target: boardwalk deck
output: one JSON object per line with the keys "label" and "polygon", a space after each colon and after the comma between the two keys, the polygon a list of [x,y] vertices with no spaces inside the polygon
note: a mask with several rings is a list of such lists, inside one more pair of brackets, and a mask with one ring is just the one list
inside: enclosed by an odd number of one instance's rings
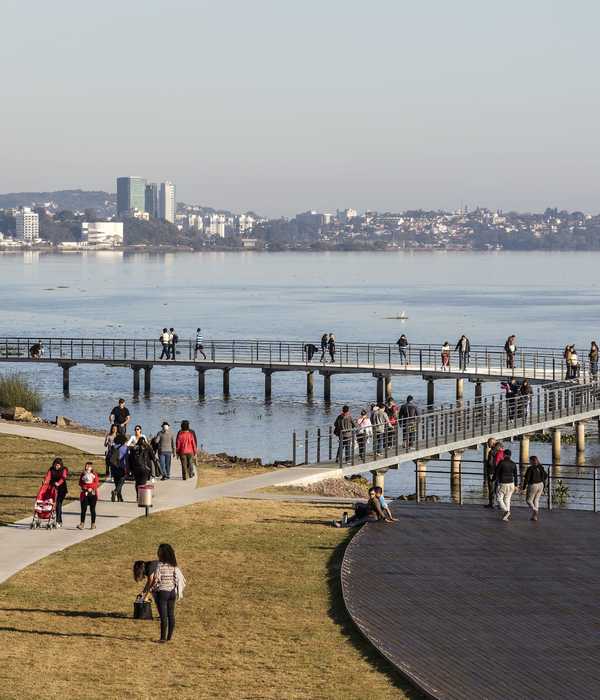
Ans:
{"label": "boardwalk deck", "polygon": [[395,510],[399,523],[367,525],[349,544],[342,567],[342,584],[347,607],[356,624],[377,649],[429,696],[446,700],[473,698],[478,700],[600,698],[600,599],[598,595],[600,531],[597,514],[568,511],[542,513],[540,523],[530,523],[526,510],[517,508],[510,523],[499,522],[498,513],[477,506],[397,505]]}

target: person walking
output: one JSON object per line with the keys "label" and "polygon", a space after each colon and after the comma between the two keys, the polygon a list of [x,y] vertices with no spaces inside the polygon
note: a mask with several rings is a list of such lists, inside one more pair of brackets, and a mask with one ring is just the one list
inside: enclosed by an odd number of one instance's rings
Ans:
{"label": "person walking", "polygon": [[118,433],[111,448],[110,462],[111,464],[111,473],[114,484],[114,488],[111,493],[111,501],[123,502],[122,490],[128,470],[128,455],[129,449],[126,444],[126,440],[124,435]]}
{"label": "person walking", "polygon": [[328,340],[328,345],[327,345],[331,363],[335,363],[336,344],[336,340],[334,334],[330,332]]}
{"label": "person walking", "polygon": [[79,479],[79,485],[81,490],[80,497],[81,515],[80,522],[76,527],[81,530],[84,529],[86,513],[89,506],[91,519],[91,529],[96,529],[96,515],[97,493],[100,483],[99,475],[94,471],[92,462],[86,462],[82,473]]}
{"label": "person walking", "polygon": [[195,477],[195,460],[197,452],[197,439],[194,431],[190,429],[189,421],[183,420],[181,423],[181,427],[177,434],[176,441],[176,453],[180,460],[182,469],[182,480]]}
{"label": "person walking", "polygon": [[403,427],[404,445],[409,448],[414,445],[417,433],[417,419],[419,415],[419,411],[416,405],[413,403],[414,399],[412,395],[408,395],[405,403],[400,408],[398,415]]}
{"label": "person walking", "polygon": [[194,360],[196,360],[199,352],[202,356],[205,361],[207,357],[204,351],[203,340],[202,331],[201,333],[201,328],[197,328],[195,339]]}
{"label": "person walking", "polygon": [[446,340],[442,346],[441,351],[441,367],[442,371],[450,370],[449,363],[450,365],[450,355],[451,349],[448,341]]}
{"label": "person walking", "polygon": [[359,417],[356,422],[356,434],[359,451],[359,454],[361,461],[366,462],[366,450],[368,441],[372,438],[373,430],[371,420],[366,409],[362,409]]}
{"label": "person walking", "polygon": [[161,480],[165,480],[170,479],[170,475],[172,456],[176,451],[175,438],[168,422],[164,421],[161,426],[161,431],[158,432],[155,438],[160,466]]}
{"label": "person walking", "polygon": [[459,369],[462,371],[466,371],[469,360],[470,348],[470,341],[464,333],[459,339],[456,345],[455,350],[459,352]]}
{"label": "person walking", "polygon": [[531,520],[536,521],[539,519],[539,504],[548,476],[546,471],[537,456],[530,456],[530,464],[524,476],[523,484],[523,488],[526,492],[526,501],[532,512]]}
{"label": "person walking", "polygon": [[140,439],[141,438],[147,439],[145,438],[147,437],[143,434],[141,425],[136,425],[134,428],[134,433],[132,434],[127,442],[127,446],[131,448],[135,446]]}
{"label": "person walking", "polygon": [[409,344],[406,335],[402,334],[396,342],[401,362],[405,364],[407,363],[407,357],[406,350]]}
{"label": "person walking", "polygon": [[317,346],[312,343],[308,343],[303,345],[303,351],[305,354],[307,364],[311,362],[313,357],[318,350]]}
{"label": "person walking", "polygon": [[168,330],[165,326],[160,335],[159,339],[162,347],[162,351],[159,360],[164,360],[162,359],[170,360],[170,354],[171,338]]}
{"label": "person walking", "polygon": [[341,412],[337,417],[334,423],[334,435],[338,438],[339,442],[336,460],[339,464],[343,459],[348,463],[351,459],[351,452],[353,437],[353,431],[355,424],[350,412],[349,406],[344,405]]}
{"label": "person walking", "polygon": [[498,501],[503,514],[502,520],[507,521],[511,519],[511,499],[516,487],[518,486],[518,478],[517,465],[511,458],[511,450],[505,449],[503,458],[498,464],[496,468],[494,478],[498,485]]}
{"label": "person walking", "polygon": [[109,423],[114,423],[117,427],[119,433],[126,434],[128,425],[131,419],[130,413],[125,404],[125,400],[122,398],[118,398],[118,404],[112,410],[109,416]]}
{"label": "person walking", "polygon": [[502,385],[505,387],[507,406],[507,413],[508,419],[512,421],[515,417],[516,413],[516,406],[519,394],[519,387],[514,376],[509,383]]}
{"label": "person walking", "polygon": [[532,387],[527,378],[525,378],[521,384],[519,391],[519,417],[527,418],[528,409],[532,401],[533,391]]}
{"label": "person walking", "polygon": [[381,455],[384,451],[385,439],[386,434],[389,424],[389,419],[385,411],[384,403],[380,402],[373,407],[371,420],[372,422],[374,438],[374,450],[377,456]]}
{"label": "person walking", "polygon": [[590,349],[588,356],[589,361],[590,373],[592,378],[596,379],[598,375],[599,349],[598,345],[596,341],[592,341]]}
{"label": "person walking", "polygon": [[570,380],[571,370],[571,363],[570,361],[572,350],[571,351],[572,345],[567,345],[563,352],[563,357],[565,361],[565,378]]}
{"label": "person walking", "polygon": [[326,361],[326,354],[328,347],[328,343],[329,337],[327,333],[324,333],[321,338],[321,353],[320,362],[323,363]]}
{"label": "person walking", "polygon": [[175,629],[175,611],[176,601],[182,598],[186,583],[183,574],[178,566],[174,550],[171,545],[163,543],[159,545],[157,553],[158,565],[149,567],[150,574],[142,595],[144,599],[152,592],[160,619],[160,638],[159,642],[164,643],[171,640]]}
{"label": "person walking", "polygon": [[52,485],[57,489],[56,504],[56,521],[57,527],[62,528],[63,525],[62,514],[63,503],[68,491],[67,483],[68,475],[68,470],[64,465],[62,458],[56,457],[53,461],[44,478],[44,485]]}
{"label": "person walking", "polygon": [[494,500],[496,495],[497,485],[495,479],[495,472],[497,465],[504,457],[504,451],[502,443],[494,438],[489,438],[487,442],[488,450],[487,457],[485,463],[485,476],[488,492],[488,503],[485,507],[494,509]]}
{"label": "person walking", "polygon": [[504,350],[506,354],[506,367],[509,369],[514,369],[515,365],[515,358],[517,350],[516,341],[516,335],[510,335],[507,339],[504,345]]}
{"label": "person walking", "polygon": [[140,436],[135,445],[129,447],[128,454],[128,471],[134,477],[135,483],[136,494],[137,496],[139,486],[145,485],[151,477],[154,459],[154,456],[151,448],[144,436]]}
{"label": "person walking", "polygon": [[109,432],[106,434],[104,442],[105,452],[105,463],[106,469],[105,478],[108,479],[110,474],[110,466],[111,468],[110,459],[111,451],[114,444],[115,439],[118,434],[118,427],[115,423],[111,424]]}
{"label": "person walking", "polygon": [[179,338],[174,328],[171,327],[169,330],[170,340],[170,351],[171,355],[170,359],[174,361],[176,360],[176,355],[177,353],[176,346],[179,340]]}

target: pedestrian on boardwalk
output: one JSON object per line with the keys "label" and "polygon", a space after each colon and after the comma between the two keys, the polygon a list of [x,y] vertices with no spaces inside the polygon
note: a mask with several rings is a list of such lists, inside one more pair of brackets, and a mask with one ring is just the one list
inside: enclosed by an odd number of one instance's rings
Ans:
{"label": "pedestrian on boardwalk", "polygon": [[446,340],[442,346],[441,351],[441,365],[442,371],[450,370],[449,363],[450,365],[450,353],[451,349],[448,341]]}
{"label": "pedestrian on boardwalk", "polygon": [[387,441],[388,447],[393,447],[395,439],[396,427],[398,425],[399,407],[393,398],[394,397],[389,397],[385,405],[385,412],[388,418],[387,435]]}
{"label": "pedestrian on boardwalk", "polygon": [[142,595],[144,599],[150,591],[152,592],[160,618],[160,642],[164,643],[171,640],[175,629],[175,608],[177,599],[182,599],[186,583],[184,576],[178,566],[174,550],[170,544],[160,544],[157,552],[158,564],[150,574]]}
{"label": "pedestrian on boardwalk", "polygon": [[406,334],[402,334],[396,343],[398,347],[399,357],[400,355],[400,361],[405,364],[407,363],[407,358],[406,349],[409,345]]}
{"label": "pedestrian on boardwalk", "polygon": [[462,371],[466,371],[469,360],[470,348],[470,341],[464,333],[459,339],[456,345],[455,350],[459,352],[459,369]]}
{"label": "pedestrian on boardwalk", "polygon": [[528,378],[524,379],[519,388],[519,407],[520,405],[519,417],[527,417],[528,409],[531,403],[533,394],[533,390],[530,384]]}
{"label": "pedestrian on boardwalk", "polygon": [[343,459],[348,463],[351,459],[351,453],[353,438],[353,431],[355,424],[350,412],[349,406],[344,405],[341,412],[337,417],[334,423],[334,435],[338,438],[339,442],[336,460],[338,463]]}
{"label": "pedestrian on boardwalk", "polygon": [[105,451],[106,479],[108,479],[110,474],[110,456],[112,448],[114,444],[115,439],[118,434],[118,430],[117,425],[113,423],[110,428],[109,432],[106,434],[104,442]]}
{"label": "pedestrian on boardwalk", "polygon": [[112,410],[109,416],[109,423],[114,423],[117,427],[118,433],[125,435],[127,431],[127,427],[131,419],[130,413],[125,404],[125,400],[122,398],[118,398],[118,404]]}
{"label": "pedestrian on boardwalk", "polygon": [[86,462],[84,466],[84,470],[80,476],[79,481],[79,485],[81,490],[80,497],[81,515],[80,522],[77,526],[78,529],[84,529],[87,509],[89,506],[91,519],[91,529],[96,529],[96,515],[97,493],[100,483],[99,475],[94,471],[92,462]]}
{"label": "pedestrian on boardwalk", "polygon": [[170,472],[171,468],[172,456],[176,451],[175,438],[168,422],[164,421],[161,427],[161,431],[158,432],[155,438],[159,460],[161,476],[161,480],[165,480],[170,478]]}
{"label": "pedestrian on boardwalk", "polygon": [[202,331],[201,333],[201,328],[197,328],[195,339],[194,360],[196,360],[199,352],[206,361],[207,357],[204,351],[203,340]]}
{"label": "pedestrian on boardwalk", "polygon": [[129,449],[126,444],[126,440],[124,435],[120,434],[116,437],[111,450],[110,458],[111,468],[111,473],[114,484],[114,488],[111,493],[111,501],[123,502],[122,490],[128,470],[128,455]]}
{"label": "pedestrian on boardwalk", "polygon": [[373,430],[371,420],[367,412],[367,410],[363,409],[356,423],[356,433],[360,459],[364,462],[366,459],[367,442],[372,438]]}
{"label": "pedestrian on boardwalk", "polygon": [[488,452],[485,464],[485,476],[488,492],[488,504],[484,507],[494,508],[494,500],[496,495],[497,485],[495,479],[495,471],[498,464],[504,457],[504,451],[502,443],[494,438],[489,438],[487,442]]}
{"label": "pedestrian on boardwalk", "polygon": [[308,343],[303,346],[303,351],[305,354],[307,363],[311,362],[313,357],[318,349],[316,345],[312,343]]}
{"label": "pedestrian on boardwalk", "polygon": [[329,337],[327,333],[324,333],[321,338],[321,354],[320,361],[321,363],[325,362],[326,358],[326,354],[328,347],[328,343]]}
{"label": "pedestrian on boardwalk", "polygon": [[68,474],[68,470],[64,465],[62,458],[56,457],[48,470],[44,479],[44,485],[52,485],[57,489],[56,504],[56,519],[57,527],[62,528],[63,523],[62,516],[62,511],[63,503],[68,491],[67,484]]}
{"label": "pedestrian on boardwalk", "polygon": [[183,420],[179,431],[176,438],[176,453],[180,460],[182,469],[182,476],[183,480],[195,477],[195,462],[197,451],[197,440],[195,432],[189,428],[189,421]]}
{"label": "pedestrian on boardwalk", "polygon": [[170,358],[171,336],[168,330],[165,326],[160,335],[159,339],[162,347],[162,351],[159,359],[162,360],[164,359],[169,360]]}
{"label": "pedestrian on boardwalk", "polygon": [[142,426],[137,424],[134,428],[134,433],[132,434],[127,442],[127,447],[134,447],[141,438],[147,439],[145,435],[142,431]]}
{"label": "pedestrian on boardwalk", "polygon": [[506,355],[506,367],[509,369],[514,369],[515,365],[515,358],[517,350],[516,341],[516,335],[510,335],[507,339],[505,343],[504,348]]}
{"label": "pedestrian on boardwalk", "polygon": [[498,484],[498,501],[503,514],[502,521],[508,521],[511,517],[511,499],[516,487],[518,486],[518,478],[517,465],[511,458],[511,450],[505,449],[503,458],[498,464],[495,471],[495,480]]}
{"label": "pedestrian on boardwalk", "polygon": [[171,355],[170,359],[174,361],[176,360],[176,355],[177,353],[176,346],[179,340],[178,336],[173,327],[169,328],[170,342],[170,351]]}
{"label": "pedestrian on boardwalk", "polygon": [[29,350],[30,357],[33,359],[39,359],[42,357],[44,350],[43,344],[42,344],[41,340],[38,340],[37,343],[33,343]]}
{"label": "pedestrian on boardwalk", "polygon": [[569,379],[577,379],[579,375],[579,362],[578,357],[575,346],[572,344],[571,348],[569,360],[570,372]]}
{"label": "pedestrian on boardwalk", "polygon": [[571,365],[570,361],[572,350],[572,345],[567,345],[563,352],[563,357],[565,361],[565,378],[568,379],[570,378],[571,370]]}
{"label": "pedestrian on boardwalk", "polygon": [[408,395],[405,403],[400,408],[399,415],[403,428],[404,443],[405,447],[409,448],[413,446],[415,442],[417,431],[417,419],[419,415],[419,411],[417,407],[413,402],[414,400],[412,395]]}
{"label": "pedestrian on boardwalk", "polygon": [[598,374],[599,350],[598,345],[596,341],[592,341],[590,349],[588,356],[589,360],[590,372],[593,379],[596,379]]}
{"label": "pedestrian on boardwalk", "polygon": [[504,383],[503,387],[505,390],[507,405],[507,415],[509,420],[513,420],[516,414],[516,406],[519,394],[519,387],[515,378],[513,377],[509,383]]}
{"label": "pedestrian on boardwalk", "polygon": [[137,496],[139,486],[145,485],[151,477],[154,460],[154,456],[151,448],[144,436],[140,436],[135,445],[129,447],[128,454],[128,471],[134,477],[135,483],[136,494]]}
{"label": "pedestrian on boardwalk", "polygon": [[385,439],[386,434],[389,424],[389,419],[385,411],[384,403],[380,402],[373,407],[371,421],[372,421],[374,437],[374,450],[377,456],[381,455],[384,451]]}
{"label": "pedestrian on boardwalk", "polygon": [[335,363],[336,343],[335,337],[333,333],[330,333],[328,340],[328,350],[330,358],[331,363]]}
{"label": "pedestrian on boardwalk", "polygon": [[526,490],[526,501],[532,512],[531,520],[537,521],[539,517],[539,504],[548,476],[546,471],[537,456],[530,456],[530,464],[524,476],[523,485],[523,489]]}

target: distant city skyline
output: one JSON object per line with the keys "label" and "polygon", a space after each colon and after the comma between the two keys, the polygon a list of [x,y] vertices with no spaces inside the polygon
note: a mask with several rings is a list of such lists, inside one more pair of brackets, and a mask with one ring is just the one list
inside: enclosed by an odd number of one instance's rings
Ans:
{"label": "distant city skyline", "polygon": [[[131,6],[111,0],[98,4],[57,0],[33,5],[9,0],[2,9],[6,27],[27,27],[27,32],[7,31],[0,46],[0,57],[10,69],[6,82],[0,145],[3,156],[0,191],[34,191],[76,187],[113,191],[114,173],[141,173],[151,181],[177,182],[179,200],[241,211],[255,209],[267,216],[288,215],[311,207],[324,212],[346,207],[397,211],[411,207],[455,209],[462,203],[522,211],[541,211],[547,206],[594,211],[600,208],[600,99],[595,88],[600,49],[595,35],[600,19],[600,6],[587,0],[567,4],[551,0],[508,1],[500,5],[464,0],[453,2],[404,3],[391,0],[284,3],[267,0],[210,3],[204,0],[151,0]],[[111,51],[94,51],[99,36],[109,40]],[[198,33],[198,27],[224,27],[224,31]],[[136,64],[124,63],[124,56],[136,56]]]}

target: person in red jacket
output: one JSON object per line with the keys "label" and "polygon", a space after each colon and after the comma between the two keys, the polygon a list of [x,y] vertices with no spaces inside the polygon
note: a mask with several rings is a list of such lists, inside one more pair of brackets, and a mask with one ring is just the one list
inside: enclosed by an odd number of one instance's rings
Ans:
{"label": "person in red jacket", "polygon": [[67,493],[67,488],[68,470],[64,465],[62,458],[57,457],[53,462],[51,467],[48,470],[44,479],[44,485],[54,485],[57,490],[56,507],[56,519],[57,527],[62,528],[62,507],[64,499]]}
{"label": "person in red jacket", "polygon": [[87,462],[84,466],[84,470],[80,476],[79,483],[81,490],[80,498],[81,512],[81,521],[77,528],[84,529],[85,520],[87,508],[89,506],[91,518],[91,529],[96,529],[96,515],[97,493],[100,483],[99,475],[93,470],[93,466],[91,462]]}
{"label": "person in red jacket", "polygon": [[181,422],[181,428],[177,435],[176,442],[176,452],[181,462],[182,470],[182,477],[185,481],[188,475],[192,479],[195,475],[195,470],[194,466],[197,449],[197,441],[195,433],[189,426],[189,421],[185,420]]}

